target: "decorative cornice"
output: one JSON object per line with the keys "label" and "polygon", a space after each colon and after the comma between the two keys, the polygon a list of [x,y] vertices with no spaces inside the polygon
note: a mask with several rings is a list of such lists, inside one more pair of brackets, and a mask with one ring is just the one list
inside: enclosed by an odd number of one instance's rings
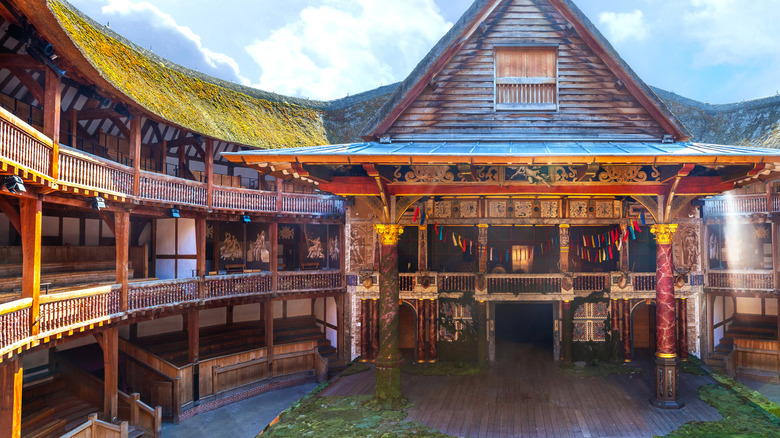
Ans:
{"label": "decorative cornice", "polygon": [[674,234],[677,230],[678,226],[677,224],[656,224],[651,227],[650,232],[653,234],[655,234],[657,243],[663,245],[672,245],[672,238]]}
{"label": "decorative cornice", "polygon": [[377,233],[381,237],[381,241],[382,245],[397,245],[400,236],[403,232],[403,226],[395,224],[375,224],[374,227]]}

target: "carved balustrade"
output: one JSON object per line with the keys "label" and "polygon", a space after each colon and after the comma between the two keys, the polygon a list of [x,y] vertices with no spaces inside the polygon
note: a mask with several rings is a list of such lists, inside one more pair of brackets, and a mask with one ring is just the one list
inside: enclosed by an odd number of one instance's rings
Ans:
{"label": "carved balustrade", "polygon": [[414,291],[415,285],[415,279],[418,274],[412,274],[404,273],[399,275],[399,290],[402,292],[409,292]]}
{"label": "carved balustrade", "polygon": [[737,271],[731,270],[727,272],[710,271],[707,277],[709,288],[753,290],[769,291],[774,290],[774,277],[771,270]]}
{"label": "carved balustrade", "polygon": [[313,195],[301,194],[292,194],[286,193],[282,195],[282,204],[281,208],[283,212],[313,214],[343,214],[345,210],[345,202],[343,198],[332,196]]}
{"label": "carved balustrade", "polygon": [[328,290],[337,289],[342,287],[342,273],[339,271],[303,271],[299,272],[278,272],[278,291],[305,291]]}
{"label": "carved balustrade", "polygon": [[780,211],[780,199],[777,195],[773,195],[770,199],[770,205],[767,204],[768,199],[766,194],[756,194],[752,195],[735,195],[716,197],[706,199],[703,208],[705,216],[720,216],[730,214],[772,212]]}
{"label": "carved balustrade", "polygon": [[32,302],[32,298],[27,298],[0,305],[0,347],[10,346],[22,341],[31,335],[30,326],[30,310]]}
{"label": "carved balustrade", "polygon": [[129,310],[134,310],[197,300],[199,298],[198,293],[198,279],[194,278],[187,279],[169,280],[135,283],[130,284],[128,290],[128,306]]}
{"label": "carved balustrade", "polygon": [[516,295],[523,293],[561,293],[561,286],[562,274],[487,274],[487,287],[489,293],[512,293]]}
{"label": "carved balustrade", "polygon": [[438,276],[438,287],[439,292],[458,292],[475,291],[475,274],[459,273],[448,274],[440,273]]}
{"label": "carved balustrade", "polygon": [[143,198],[179,205],[207,206],[207,185],[203,183],[182,179],[145,171],[141,171],[140,180],[140,197]]}
{"label": "carved balustrade", "polygon": [[119,286],[107,286],[74,292],[42,296],[40,307],[40,332],[45,333],[66,327],[78,326],[88,322],[103,319],[108,319],[109,316],[120,312],[119,301]]}
{"label": "carved balustrade", "polygon": [[575,292],[585,292],[606,290],[610,288],[609,280],[610,276],[608,273],[577,273],[573,280],[573,288]]}
{"label": "carved balustrade", "polygon": [[59,180],[67,185],[73,185],[97,191],[110,193],[125,196],[132,194],[133,172],[132,168],[120,165],[111,161],[95,157],[61,145],[59,157]]}
{"label": "carved balustrade", "polygon": [[276,192],[270,192],[264,191],[214,186],[213,191],[213,207],[221,209],[236,210],[251,212],[275,212],[277,207],[277,199]]}
{"label": "carved balustrade", "polygon": [[631,275],[633,287],[635,291],[656,291],[656,273],[633,273]]}
{"label": "carved balustrade", "polygon": [[49,176],[53,149],[51,140],[41,134],[5,109],[0,108],[0,156],[6,161],[17,167],[29,170],[43,176]]}
{"label": "carved balustrade", "polygon": [[206,288],[206,298],[211,299],[222,298],[241,295],[266,293],[271,291],[272,277],[270,272],[266,273],[257,273],[228,275],[210,276],[205,278]]}

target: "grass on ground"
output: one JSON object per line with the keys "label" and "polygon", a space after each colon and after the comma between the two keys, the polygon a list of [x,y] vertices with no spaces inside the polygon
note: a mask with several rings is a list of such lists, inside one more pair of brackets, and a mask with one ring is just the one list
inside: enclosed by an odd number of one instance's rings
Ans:
{"label": "grass on ground", "polygon": [[356,359],[340,374],[340,377],[344,377],[352,375],[361,373],[370,370],[370,366],[365,362],[361,362]]}

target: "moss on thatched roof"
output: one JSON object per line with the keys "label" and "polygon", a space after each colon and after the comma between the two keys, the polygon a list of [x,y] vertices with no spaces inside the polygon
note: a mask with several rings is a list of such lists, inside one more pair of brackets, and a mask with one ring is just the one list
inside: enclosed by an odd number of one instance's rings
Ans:
{"label": "moss on thatched roof", "polygon": [[[77,47],[103,78],[145,110],[167,121],[206,136],[232,143],[263,148],[281,148],[328,144],[321,110],[288,102],[294,100],[225,83],[169,63],[121,38],[81,14],[70,5],[58,0],[48,0],[49,7]],[[267,98],[256,96],[263,93]]]}

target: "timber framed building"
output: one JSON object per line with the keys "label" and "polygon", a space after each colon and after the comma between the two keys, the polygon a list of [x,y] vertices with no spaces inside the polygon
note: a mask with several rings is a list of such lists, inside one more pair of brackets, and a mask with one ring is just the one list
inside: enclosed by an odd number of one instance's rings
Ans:
{"label": "timber framed building", "polygon": [[[59,435],[90,423],[119,434],[159,435],[161,420],[180,422],[204,410],[267,390],[327,376],[355,357],[377,362],[379,384],[392,389],[402,359],[422,361],[456,358],[494,360],[507,333],[519,334],[521,341],[541,341],[557,361],[619,355],[627,362],[646,351],[655,355],[658,383],[652,402],[662,408],[679,408],[677,365],[691,353],[733,372],[778,377],[778,252],[776,219],[778,150],[694,143],[689,132],[662,100],[638,77],[570,0],[477,0],[401,85],[332,103],[301,100],[231,85],[169,63],[111,33],[61,0],[0,0],[0,174],[3,184],[0,200],[0,434],[7,437]],[[736,241],[755,241],[755,251],[738,251]],[[742,185],[744,194],[719,196]]]}

